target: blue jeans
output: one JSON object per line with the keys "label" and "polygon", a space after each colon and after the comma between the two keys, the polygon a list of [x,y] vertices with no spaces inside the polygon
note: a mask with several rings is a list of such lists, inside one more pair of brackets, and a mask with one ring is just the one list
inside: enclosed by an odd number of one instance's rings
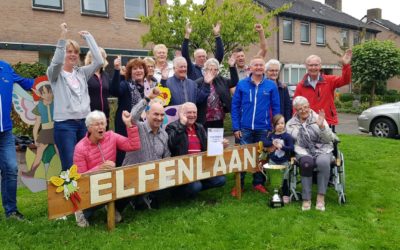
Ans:
{"label": "blue jeans", "polygon": [[[247,144],[258,143],[259,141],[263,141],[267,138],[268,132],[268,130],[259,130],[243,129],[241,130],[242,136],[240,139],[240,144],[242,145]],[[253,173],[253,186],[260,185],[258,184],[264,185],[266,180],[265,176],[261,173],[259,172],[255,172],[257,173]],[[242,174],[241,172],[241,184],[243,190],[244,185],[244,181],[246,173],[247,172],[243,172]]]}
{"label": "blue jeans", "polygon": [[12,130],[7,130],[9,131],[0,132],[0,160],[1,182],[1,186],[2,204],[4,208],[6,216],[13,212],[17,212],[16,198],[18,167],[16,157],[15,140],[12,133]]}
{"label": "blue jeans", "polygon": [[173,190],[174,193],[183,198],[193,198],[201,191],[206,190],[211,188],[220,187],[226,184],[226,177],[224,176],[217,176],[208,179],[197,181],[184,185],[180,186]]}
{"label": "blue jeans", "polygon": [[73,164],[73,158],[75,145],[85,136],[87,130],[84,119],[80,119],[76,120],[68,120],[60,122],[54,122],[54,141],[58,149],[62,166],[62,170],[65,171],[69,169]]}

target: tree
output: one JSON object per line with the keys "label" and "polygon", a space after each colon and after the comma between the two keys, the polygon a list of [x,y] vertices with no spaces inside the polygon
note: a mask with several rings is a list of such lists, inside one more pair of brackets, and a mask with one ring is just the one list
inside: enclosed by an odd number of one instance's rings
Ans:
{"label": "tree", "polygon": [[259,23],[263,24],[266,36],[270,36],[271,32],[267,30],[270,19],[279,13],[289,8],[289,5],[284,5],[276,10],[266,13],[264,8],[255,3],[251,0],[233,0],[225,1],[221,4],[217,4],[215,0],[205,0],[203,4],[196,4],[192,0],[188,0],[183,4],[178,0],[174,0],[173,4],[169,5],[163,4],[162,6],[158,1],[154,1],[154,10],[152,16],[141,17],[141,22],[150,26],[149,32],[142,37],[142,42],[144,46],[150,42],[155,44],[162,43],[171,48],[180,48],[184,38],[185,26],[188,21],[192,24],[193,32],[190,37],[190,49],[202,48],[208,51],[215,53],[215,40],[212,31],[212,27],[219,21],[222,23],[221,34],[224,44],[225,54],[229,53],[235,48],[239,46],[245,47],[253,43],[258,42],[258,36],[254,29],[254,24]]}
{"label": "tree", "polygon": [[396,47],[393,41],[385,41],[371,40],[353,47],[353,58],[352,63],[353,81],[361,85],[361,88],[366,88],[370,89],[370,96],[369,105],[372,106],[376,88],[380,85],[386,86],[387,80],[394,76],[400,75],[400,49]]}

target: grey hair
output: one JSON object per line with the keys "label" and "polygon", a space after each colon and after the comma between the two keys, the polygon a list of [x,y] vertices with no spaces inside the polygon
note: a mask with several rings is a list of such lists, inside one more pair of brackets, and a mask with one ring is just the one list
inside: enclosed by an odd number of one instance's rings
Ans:
{"label": "grey hair", "polygon": [[280,72],[281,66],[281,64],[278,60],[274,59],[270,59],[266,64],[265,66],[267,71],[269,69],[271,65],[278,65],[278,69]]}
{"label": "grey hair", "polygon": [[187,108],[191,106],[191,107],[195,107],[197,111],[197,107],[194,103],[190,102],[186,102],[183,104],[182,105],[180,109],[183,111],[187,110],[185,109]]}
{"label": "grey hair", "polygon": [[173,66],[175,69],[176,65],[180,62],[184,62],[187,63],[185,58],[181,56],[174,58],[173,61]]}
{"label": "grey hair", "polygon": [[86,127],[89,127],[94,121],[98,120],[102,120],[107,121],[104,112],[96,110],[91,112],[86,116],[85,123]]}
{"label": "grey hair", "polygon": [[217,69],[219,69],[219,65],[220,67],[218,60],[214,58],[211,58],[207,60],[204,65],[204,69],[209,69],[207,68],[211,65],[213,65],[217,67]]}
{"label": "grey hair", "polygon": [[298,96],[294,98],[293,103],[293,107],[295,107],[300,105],[303,106],[301,105],[305,105],[309,104],[309,102],[305,97],[301,96]]}
{"label": "grey hair", "polygon": [[318,63],[321,64],[321,58],[319,56],[315,55],[311,55],[307,57],[305,61],[306,64],[308,64],[308,62],[312,59],[316,59],[320,62]]}

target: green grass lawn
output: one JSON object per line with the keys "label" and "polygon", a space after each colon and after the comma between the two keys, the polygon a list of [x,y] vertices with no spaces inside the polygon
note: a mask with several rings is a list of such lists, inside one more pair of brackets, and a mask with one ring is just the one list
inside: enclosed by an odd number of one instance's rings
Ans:
{"label": "green grass lawn", "polygon": [[196,200],[162,203],[160,210],[134,211],[128,208],[124,214],[124,221],[112,232],[106,231],[105,212],[99,211],[92,226],[84,229],[77,227],[73,217],[69,216],[67,221],[48,221],[47,216],[46,192],[34,194],[24,188],[18,190],[18,206],[30,222],[5,221],[3,216],[0,220],[0,235],[1,249],[118,249],[183,249],[398,249],[400,245],[399,217],[400,205],[400,188],[398,182],[400,178],[400,140],[381,139],[363,136],[354,136],[342,135],[340,148],[345,153],[347,205],[341,206],[337,203],[337,195],[332,188],[328,190],[326,212],[320,212],[313,209],[308,212],[301,212],[299,201],[281,209],[270,209],[267,205],[267,196],[250,190],[251,176],[246,176],[246,189],[243,199],[239,201],[231,197],[229,193],[233,183],[233,175],[228,176],[228,184],[223,188],[202,192]]}

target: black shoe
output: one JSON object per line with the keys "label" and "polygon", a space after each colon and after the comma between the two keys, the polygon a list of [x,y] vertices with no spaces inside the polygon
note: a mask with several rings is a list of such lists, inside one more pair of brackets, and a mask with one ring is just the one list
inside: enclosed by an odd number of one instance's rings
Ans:
{"label": "black shoe", "polygon": [[22,215],[19,211],[16,211],[12,212],[5,217],[8,219],[12,219],[20,221],[24,221],[25,219],[23,215],[23,213]]}

